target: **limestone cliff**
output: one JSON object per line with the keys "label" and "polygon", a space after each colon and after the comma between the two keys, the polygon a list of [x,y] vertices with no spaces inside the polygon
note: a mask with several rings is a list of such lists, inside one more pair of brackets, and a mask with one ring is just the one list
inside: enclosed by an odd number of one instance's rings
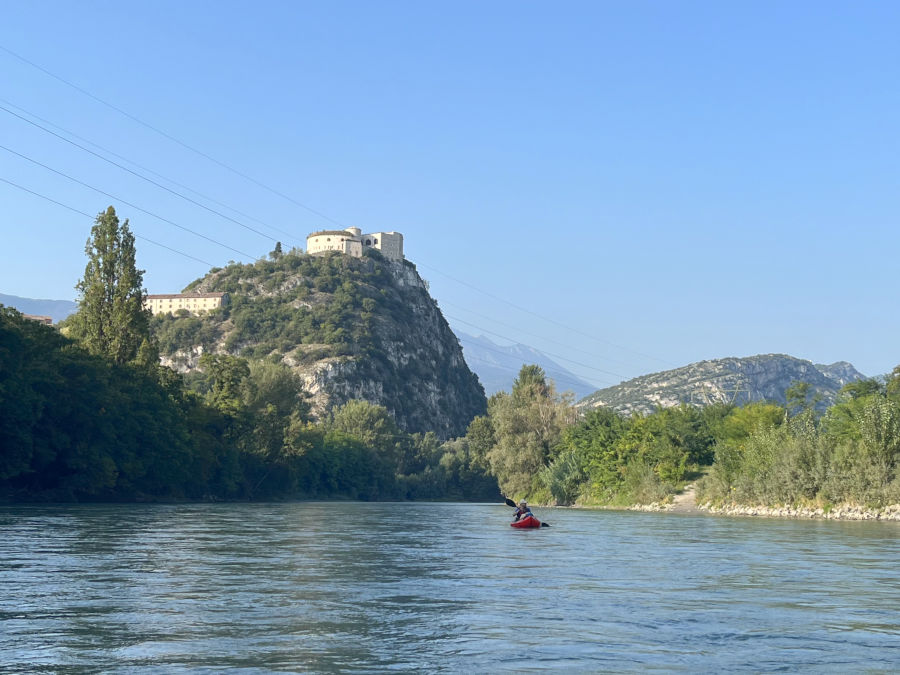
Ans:
{"label": "limestone cliff", "polygon": [[840,362],[825,366],[785,355],[771,354],[740,358],[731,358],[703,361],[680,368],[639,377],[609,388],[602,389],[578,402],[578,406],[585,409],[607,406],[626,414],[637,412],[648,413],[659,407],[669,407],[684,403],[703,406],[715,403],[733,403],[741,405],[754,401],[771,401],[785,404],[785,391],[794,383],[800,381],[809,383],[814,393],[821,397],[818,407],[824,408],[832,404],[839,389],[849,382],[865,378],[850,363]]}
{"label": "limestone cliff", "polygon": [[184,373],[197,369],[200,355],[207,351],[283,361],[301,376],[313,402],[313,413],[319,416],[350,399],[363,399],[386,407],[405,431],[414,432],[434,431],[441,438],[463,435],[470,420],[487,409],[483,388],[465,363],[460,345],[411,262],[390,262],[374,251],[358,259],[338,254],[308,255],[293,252],[277,259],[216,269],[187,287],[186,292],[226,292],[231,300],[224,308],[203,316],[154,317],[153,328],[161,346],[162,362]]}

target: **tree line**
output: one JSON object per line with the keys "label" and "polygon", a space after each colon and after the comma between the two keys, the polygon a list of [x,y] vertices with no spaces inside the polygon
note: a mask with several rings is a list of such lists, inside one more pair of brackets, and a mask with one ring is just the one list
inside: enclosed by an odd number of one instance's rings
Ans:
{"label": "tree line", "polygon": [[150,315],[143,307],[142,271],[136,268],[133,235],[111,207],[98,215],[86,247],[88,262],[79,285],[79,310],[58,330],[24,319],[16,310],[0,307],[0,499],[107,500],[343,498],[360,499],[447,499],[496,501],[501,494],[550,504],[621,505],[662,501],[696,478],[700,499],[720,503],[829,505],[847,502],[876,506],[900,502],[900,365],[886,378],[848,383],[836,404],[821,414],[808,384],[797,383],[788,390],[786,405],[758,401],[747,405],[680,406],[626,417],[604,407],[579,413],[570,395],[561,395],[539,366],[524,365],[510,391],[491,396],[486,414],[472,419],[464,436],[443,442],[432,433],[412,434],[402,431],[384,407],[352,400],[315,422],[300,378],[277,358],[248,359],[230,354],[204,353],[198,373],[186,378],[159,364],[159,349],[149,330]]}
{"label": "tree line", "polygon": [[844,502],[877,507],[900,502],[900,365],[888,377],[849,383],[842,390],[837,402],[823,413],[818,412],[810,384],[798,382],[788,388],[785,405],[760,401],[740,407],[722,404],[700,408],[686,405],[625,417],[603,406],[577,415],[569,399],[558,394],[538,366],[524,366],[509,393],[497,393],[488,400],[488,415],[474,419],[466,435],[506,495],[525,496],[542,503],[621,506],[665,500],[683,488],[687,481],[698,480],[698,499],[709,502],[763,505],[813,505],[827,507]]}
{"label": "tree line", "polygon": [[124,500],[338,498],[367,499],[497,499],[497,482],[472,458],[465,439],[442,442],[432,433],[409,434],[399,429],[385,408],[362,401],[349,401],[325,419],[313,423],[300,379],[287,366],[273,360],[251,360],[227,354],[203,354],[200,374],[189,380],[159,364],[158,348],[149,332],[150,313],[143,309],[143,271],[137,269],[133,234],[111,207],[98,215],[85,248],[88,262],[79,285],[79,310],[57,330],[28,320],[13,309],[0,307],[0,498],[7,500]]}

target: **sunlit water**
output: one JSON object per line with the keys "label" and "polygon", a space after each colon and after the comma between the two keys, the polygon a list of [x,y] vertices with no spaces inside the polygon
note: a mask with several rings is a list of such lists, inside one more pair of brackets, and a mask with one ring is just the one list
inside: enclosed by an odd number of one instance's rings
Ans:
{"label": "sunlit water", "polygon": [[528,531],[507,527],[511,509],[499,505],[424,504],[297,503],[276,504],[2,507],[0,515],[0,670],[5,673],[435,672],[560,671],[891,671],[900,670],[900,524],[764,520],[554,509],[537,511],[553,527]]}

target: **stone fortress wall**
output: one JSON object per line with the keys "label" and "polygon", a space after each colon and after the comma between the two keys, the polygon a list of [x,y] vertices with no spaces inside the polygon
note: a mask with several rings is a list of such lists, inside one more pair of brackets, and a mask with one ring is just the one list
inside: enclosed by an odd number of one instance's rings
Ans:
{"label": "stone fortress wall", "polygon": [[371,248],[379,250],[387,259],[394,261],[400,261],[404,260],[403,245],[403,234],[396,232],[378,232],[363,234],[359,228],[352,227],[344,230],[325,230],[312,233],[307,237],[307,253],[314,254],[329,251],[336,251],[356,257],[361,257],[364,248]]}

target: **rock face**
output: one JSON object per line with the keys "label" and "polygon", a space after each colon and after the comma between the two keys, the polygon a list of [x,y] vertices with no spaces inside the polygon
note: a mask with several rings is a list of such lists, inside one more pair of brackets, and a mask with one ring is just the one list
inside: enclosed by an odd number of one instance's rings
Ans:
{"label": "rock face", "polygon": [[358,259],[334,253],[312,256],[293,252],[276,261],[260,261],[252,265],[234,265],[211,272],[188,287],[190,292],[228,292],[232,304],[205,316],[154,317],[153,327],[160,343],[163,363],[186,373],[196,369],[203,352],[227,353],[251,358],[279,360],[292,368],[303,380],[313,403],[313,414],[319,416],[352,399],[361,399],[386,407],[402,429],[411,432],[434,431],[441,439],[463,435],[471,419],[487,410],[484,390],[463,359],[462,348],[411,262],[390,262],[374,252]]}
{"label": "rock face", "polygon": [[833,403],[839,390],[847,383],[866,378],[848,363],[840,362],[825,366],[785,355],[770,354],[741,358],[731,358],[703,361],[680,368],[639,377],[609,388],[602,389],[578,402],[578,407],[585,409],[606,406],[624,414],[649,413],[658,407],[670,407],[684,403],[702,406],[718,403],[733,403],[740,405],[756,401],[769,401],[785,404],[785,391],[795,382],[808,382],[813,393],[822,397],[817,406],[823,409]]}

